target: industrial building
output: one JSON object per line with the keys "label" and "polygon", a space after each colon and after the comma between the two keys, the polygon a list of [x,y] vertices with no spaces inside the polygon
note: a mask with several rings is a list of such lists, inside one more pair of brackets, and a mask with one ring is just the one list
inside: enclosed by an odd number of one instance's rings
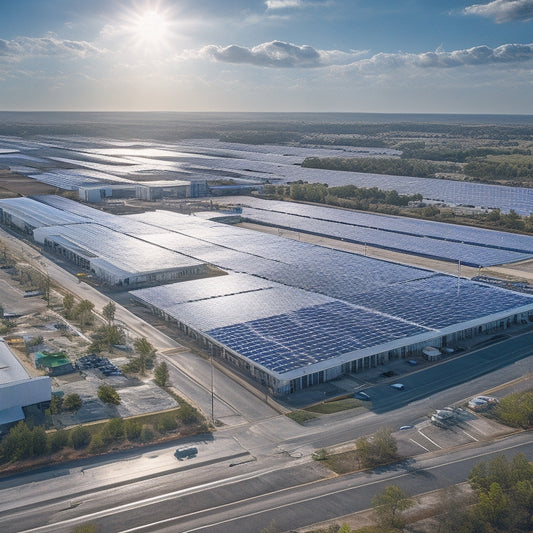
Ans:
{"label": "industrial building", "polygon": [[208,272],[207,266],[202,262],[124,234],[94,223],[36,228],[33,233],[35,241],[42,245],[44,250],[77,265],[78,268],[93,275],[102,282],[108,285],[121,287],[149,283],[161,283],[199,276]]}
{"label": "industrial building", "polygon": [[[456,347],[463,339],[484,333],[494,333],[533,319],[533,298],[503,290],[497,293],[490,287],[461,279],[463,293],[457,294],[457,280],[449,276],[439,275],[383,289],[383,293],[375,304],[362,293],[359,305],[241,274],[210,278],[208,285],[202,280],[132,291],[132,295],[155,313],[175,323],[185,333],[200,341],[215,357],[225,360],[267,387],[273,394],[282,395],[337,378],[343,374],[362,371],[395,359],[420,355],[427,345],[438,347]],[[389,307],[384,302],[396,298]]]}
{"label": "industrial building", "polygon": [[160,181],[140,182],[136,184],[136,198],[141,200],[150,201],[156,201],[165,198],[196,198],[207,195],[207,183],[205,180],[197,181],[171,180],[158,180]]}
{"label": "industrial building", "polygon": [[26,416],[25,411],[34,408],[43,411],[48,408],[51,398],[51,379],[46,376],[31,378],[24,368],[15,356],[4,339],[0,337],[0,435],[7,432],[11,426],[19,421],[24,420]]}
{"label": "industrial building", "polygon": [[[216,222],[207,218],[157,210],[136,215],[113,216],[63,198],[47,196],[34,199],[34,203],[65,213],[65,217],[76,215],[89,222],[40,227],[33,230],[34,239],[50,252],[74,262],[106,283],[133,288],[138,284],[149,284],[153,287],[130,291],[133,297],[156,313],[175,323],[186,334],[195,338],[217,357],[229,363],[277,395],[283,395],[354,372],[359,372],[397,358],[406,358],[421,354],[428,346],[455,348],[465,339],[482,334],[497,334],[514,325],[533,322],[533,297],[483,283],[284,238]],[[228,274],[202,279],[192,279],[207,273],[211,268]],[[31,213],[38,213],[41,206],[32,204]],[[178,280],[187,280],[167,285],[160,284]]]}

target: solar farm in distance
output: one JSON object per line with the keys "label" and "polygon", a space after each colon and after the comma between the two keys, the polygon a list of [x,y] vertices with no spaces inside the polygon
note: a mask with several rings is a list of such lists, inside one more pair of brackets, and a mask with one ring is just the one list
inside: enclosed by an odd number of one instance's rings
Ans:
{"label": "solar farm in distance", "polygon": [[[515,324],[529,323],[533,317],[533,296],[462,278],[262,233],[212,220],[211,215],[191,216],[158,209],[134,215],[113,215],[58,195],[0,200],[1,223],[32,238],[47,252],[65,259],[106,286],[130,290],[135,300],[174,323],[184,333],[192,336],[217,358],[235,366],[276,395],[283,395],[396,359],[419,355],[426,346],[453,347],[466,338],[485,333],[498,333]],[[335,184],[349,183],[370,187],[393,188],[402,193],[422,193],[425,198],[528,213],[533,211],[533,193],[528,189],[441,180],[365,174],[304,168],[299,166],[305,157],[397,155],[393,149],[307,148],[289,146],[232,144],[206,139],[164,143],[140,141],[130,146],[120,141],[71,138],[24,140],[2,136],[0,162],[29,177],[66,190],[78,191],[87,200],[94,194],[112,195],[153,185],[151,194],[173,182],[202,184],[209,176],[229,174],[241,184],[302,180]],[[454,225],[285,202],[266,201],[250,197],[217,199],[219,203],[242,205],[242,220],[480,268],[533,258],[533,237]]]}

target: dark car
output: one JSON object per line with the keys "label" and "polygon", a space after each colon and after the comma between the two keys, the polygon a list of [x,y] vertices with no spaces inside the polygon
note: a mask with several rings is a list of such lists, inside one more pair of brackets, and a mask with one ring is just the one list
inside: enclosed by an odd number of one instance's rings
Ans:
{"label": "dark car", "polygon": [[195,457],[198,453],[198,449],[195,447],[190,447],[186,448],[177,448],[174,454],[175,456],[178,460],[189,459]]}

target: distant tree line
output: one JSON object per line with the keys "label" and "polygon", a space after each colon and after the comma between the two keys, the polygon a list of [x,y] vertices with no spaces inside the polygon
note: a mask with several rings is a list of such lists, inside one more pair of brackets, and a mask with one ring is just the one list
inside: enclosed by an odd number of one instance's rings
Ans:
{"label": "distant tree line", "polygon": [[407,176],[429,178],[435,177],[438,172],[457,172],[457,167],[453,164],[435,163],[418,159],[384,158],[328,158],[308,157],[303,162],[301,167],[344,171],[390,175]]}
{"label": "distant tree line", "polygon": [[465,174],[483,181],[488,181],[503,180],[508,181],[512,180],[518,182],[533,180],[533,158],[527,162],[525,161],[499,161],[481,160],[471,161],[465,164],[464,169]]}
{"label": "distant tree line", "polygon": [[470,148],[458,147],[453,148],[445,146],[428,148],[424,141],[417,141],[399,144],[396,148],[402,152],[401,158],[408,159],[412,158],[436,161],[443,161],[460,163],[464,163],[474,158],[478,158],[485,157],[489,155],[531,155],[531,149],[510,148],[506,147],[501,148],[485,147],[474,147]]}
{"label": "distant tree line", "polygon": [[326,184],[316,183],[305,183],[300,181],[285,185],[266,185],[263,190],[264,194],[278,198],[289,198],[296,201],[304,201],[337,206],[347,208],[365,210],[376,210],[371,207],[378,205],[395,206],[407,206],[411,201],[418,202],[422,201],[422,194],[406,195],[400,195],[396,190],[386,191],[375,188],[363,188],[352,185],[330,187]]}

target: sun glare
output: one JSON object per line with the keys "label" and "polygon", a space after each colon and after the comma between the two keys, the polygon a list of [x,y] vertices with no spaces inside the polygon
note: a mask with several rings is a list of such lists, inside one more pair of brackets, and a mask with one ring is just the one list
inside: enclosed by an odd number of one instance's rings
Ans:
{"label": "sun glare", "polygon": [[132,32],[139,45],[149,47],[158,47],[164,43],[168,37],[169,29],[169,23],[164,14],[154,10],[149,10],[142,13],[138,14],[133,22],[132,28]]}

